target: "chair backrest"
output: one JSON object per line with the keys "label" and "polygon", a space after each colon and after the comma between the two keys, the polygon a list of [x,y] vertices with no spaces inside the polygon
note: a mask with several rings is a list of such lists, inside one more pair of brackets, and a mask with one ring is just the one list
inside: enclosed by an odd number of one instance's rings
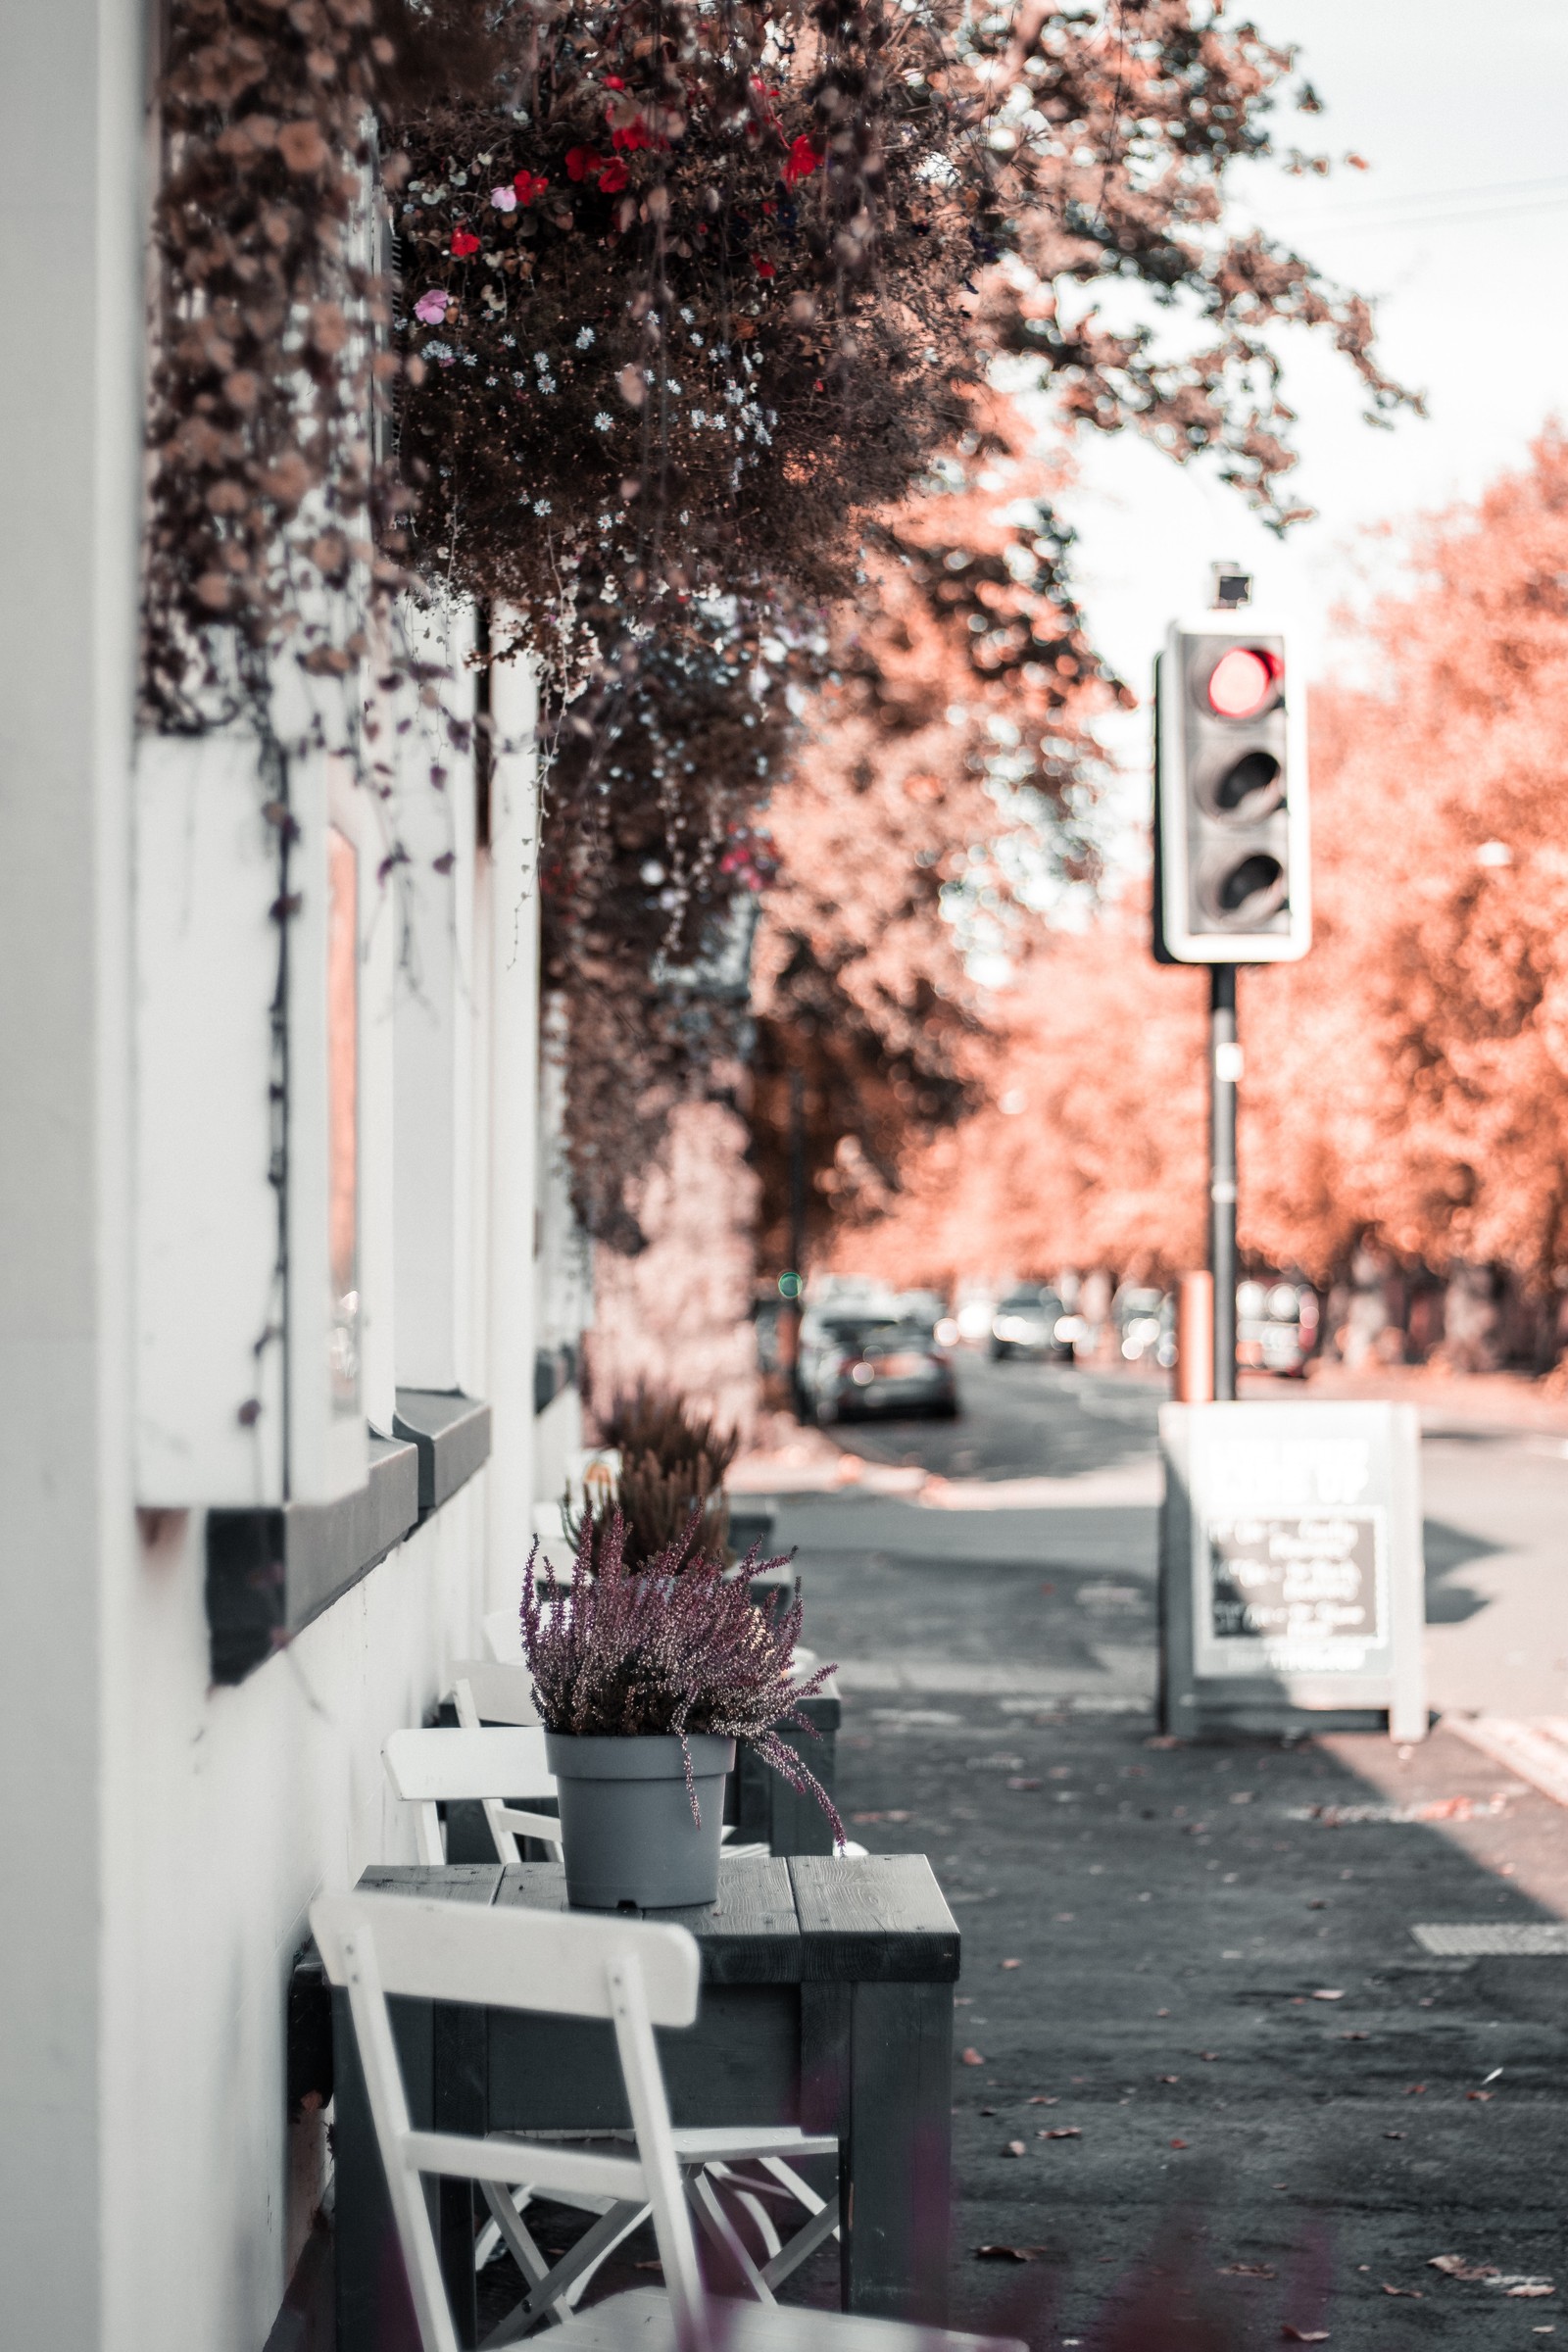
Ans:
{"label": "chair backrest", "polygon": [[[540,1721],[532,1693],[532,1676],[524,1664],[485,1659],[457,1660],[451,1670],[454,1692],[466,1682],[474,1699],[477,1722],[493,1725],[534,1726]],[[460,1722],[465,1720],[460,1707]]]}
{"label": "chair backrest", "polygon": [[[710,2328],[652,2029],[688,2027],[697,2015],[701,1968],[697,1941],[683,1929],[631,1920],[441,1902],[419,1897],[368,1893],[318,1897],[311,1910],[312,1929],[329,1980],[347,1990],[375,2132],[425,2352],[459,2352],[420,2175],[440,2174],[641,2199],[650,2203],[680,2352],[710,2352]],[[533,2140],[524,2143],[412,2129],[386,2003],[394,1995],[608,2020],[613,2029],[638,2151],[634,2160]]]}
{"label": "chair backrest", "polygon": [[382,1750],[387,1773],[396,1794],[415,1805],[419,1860],[436,1866],[446,1859],[437,1806],[439,1801],[481,1801],[499,1858],[504,1864],[518,1861],[515,1835],[527,1834],[558,1842],[559,1820],[508,1810],[501,1800],[509,1798],[556,1798],[556,1784],[546,1758],[544,1731],[539,1727],[465,1727],[401,1730],[390,1735]]}
{"label": "chair backrest", "polygon": [[488,1613],[483,1620],[483,1632],[487,1647],[494,1661],[505,1664],[521,1664],[523,1656],[518,1612],[511,1608]]}
{"label": "chair backrest", "polygon": [[466,1798],[554,1795],[556,1786],[547,1761],[544,1731],[537,1727],[442,1728],[398,1730],[388,1737],[383,1750],[388,1774],[398,1794],[409,1801],[443,1801]]}

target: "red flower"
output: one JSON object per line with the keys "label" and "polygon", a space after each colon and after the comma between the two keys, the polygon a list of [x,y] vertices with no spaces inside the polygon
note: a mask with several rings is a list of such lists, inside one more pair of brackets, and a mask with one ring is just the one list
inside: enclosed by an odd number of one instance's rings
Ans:
{"label": "red flower", "polygon": [[755,265],[760,275],[767,280],[774,277],[776,273],[775,266],[769,261],[757,258]]}
{"label": "red flower", "polygon": [[604,168],[604,161],[595,150],[578,145],[567,151],[564,161],[568,176],[572,181],[577,182],[596,174]]}
{"label": "red flower", "polygon": [[623,161],[617,158],[606,164],[600,174],[598,182],[600,191],[607,194],[619,192],[628,185],[627,167]]}
{"label": "red flower", "polygon": [[612,74],[608,74],[603,77],[606,87],[617,90],[624,89],[626,85],[622,77]]}
{"label": "red flower", "polygon": [[612,130],[612,143],[615,149],[630,152],[649,147],[651,143],[649,131],[645,123],[639,118],[625,127]]}
{"label": "red flower", "polygon": [[463,227],[454,228],[450,249],[453,256],[462,260],[479,251],[481,240],[477,235]]}
{"label": "red flower", "polygon": [[525,205],[530,204],[547,189],[549,183],[547,176],[530,173],[525,167],[514,175],[514,184],[520,202]]}
{"label": "red flower", "polygon": [[794,141],[782,170],[782,175],[787,185],[793,187],[816,171],[822,161],[822,153],[809,137],[802,135]]}

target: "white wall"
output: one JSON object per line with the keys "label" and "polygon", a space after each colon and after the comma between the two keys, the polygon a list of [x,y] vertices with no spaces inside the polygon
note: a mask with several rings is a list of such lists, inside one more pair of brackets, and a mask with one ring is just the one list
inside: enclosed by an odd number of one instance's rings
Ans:
{"label": "white wall", "polygon": [[0,283],[28,289],[26,330],[0,338],[0,1781],[8,1794],[5,1890],[0,1906],[0,2288],[8,2343],[89,2347],[98,2341],[111,2230],[99,2161],[114,2005],[101,1939],[100,1859],[117,1820],[107,1754],[119,1732],[104,1675],[134,1576],[129,1466],[127,862],[125,776],[131,705],[142,326],[140,161],[143,12],[134,0],[2,0],[0,36]]}
{"label": "white wall", "polygon": [[[477,1648],[485,1472],[271,1661],[235,1689],[209,1689],[200,1513],[175,1516],[139,1557],[140,1600],[113,1670],[121,1689],[122,1732],[112,1765],[122,1782],[121,1830],[105,1858],[113,1958],[129,2034],[117,2052],[126,2109],[137,2125],[108,2145],[105,2184],[122,2249],[105,2343],[118,2352],[259,2352],[286,2284],[284,2027],[288,1974],[318,1889],[350,1886],[369,1861],[416,1858],[412,1827],[388,1789],[378,1751],[388,1730],[422,1719],[448,1660]],[[59,2331],[27,2340],[84,2351],[97,2338]]]}

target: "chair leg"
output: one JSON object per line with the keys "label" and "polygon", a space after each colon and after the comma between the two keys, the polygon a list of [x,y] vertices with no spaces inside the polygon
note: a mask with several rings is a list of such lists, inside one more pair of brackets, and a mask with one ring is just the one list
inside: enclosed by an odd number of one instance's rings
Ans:
{"label": "chair leg", "polygon": [[839,2216],[836,2202],[825,2206],[784,2244],[780,2253],[767,2263],[760,2276],[769,2290],[781,2282],[825,2241],[839,2234]]}
{"label": "chair leg", "polygon": [[759,2302],[771,2305],[775,2300],[764,2275],[758,2268],[726,2214],[706,2169],[686,2178],[685,2185],[687,2197],[699,2222],[707,2233],[735,2266],[749,2290]]}
{"label": "chair leg", "polygon": [[[567,2311],[601,2263],[640,2225],[650,2210],[646,2202],[621,2200],[612,2204],[552,2272],[537,2274],[532,2292],[484,2339],[484,2352],[516,2343],[541,2320],[563,2325]],[[495,2216],[506,2235],[506,2227],[499,2212]],[[483,2184],[488,2200],[491,2184]]]}
{"label": "chair leg", "polygon": [[[489,2260],[492,2248],[481,2253],[486,2238],[494,2231],[496,2244],[504,2242],[531,2286],[536,2286],[548,2277],[549,2264],[520,2218],[520,2210],[506,2185],[482,2180],[479,2184],[492,2218],[476,2242],[475,2257],[476,2270]],[[524,2191],[522,2200],[526,2202],[528,2192]]]}
{"label": "chair leg", "polygon": [[765,2189],[726,2163],[710,2163],[706,2169],[710,2179],[724,2185],[752,2218],[761,2239],[765,2254],[770,2259],[781,2251],[783,2242],[762,2200],[766,2194],[779,2195],[777,2188]]}

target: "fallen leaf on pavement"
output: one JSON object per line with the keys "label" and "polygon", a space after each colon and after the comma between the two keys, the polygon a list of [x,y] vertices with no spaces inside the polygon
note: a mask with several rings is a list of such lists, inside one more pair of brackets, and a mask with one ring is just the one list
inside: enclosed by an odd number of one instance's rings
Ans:
{"label": "fallen leaf on pavement", "polygon": [[1039,2248],[987,2243],[974,2248],[975,2258],[1012,2262],[1021,2264],[1031,2262],[1038,2258]]}
{"label": "fallen leaf on pavement", "polygon": [[993,2117],[999,2112],[994,2106],[982,2105],[977,2112],[983,2117]]}
{"label": "fallen leaf on pavement", "polygon": [[1023,2157],[1026,2153],[1026,2144],[1021,2140],[1015,2139],[1008,2142],[1003,2152],[1009,2157]]}
{"label": "fallen leaf on pavement", "polygon": [[1349,2041],[1366,2041],[1371,2037],[1367,2031],[1353,2030],[1343,2033],[1341,2038]]}
{"label": "fallen leaf on pavement", "polygon": [[1059,2102],[1055,2095],[1041,2094],[1032,2094],[1027,2103],[1034,2104],[1052,2105]]}
{"label": "fallen leaf on pavement", "polygon": [[1422,2082],[1409,2085],[1405,2095],[1424,2095],[1427,2088],[1426,2083]]}
{"label": "fallen leaf on pavement", "polygon": [[1410,2289],[1384,2282],[1382,2289],[1385,2295],[1414,2299],[1425,2299],[1423,2290]]}
{"label": "fallen leaf on pavement", "polygon": [[1462,2254],[1445,2254],[1430,2259],[1428,2265],[1446,2275],[1462,2280],[1475,2281],[1496,2278],[1500,2275],[1494,2265],[1472,2263]]}
{"label": "fallen leaf on pavement", "polygon": [[1219,2054],[1208,2050],[1204,2050],[1200,2053],[1200,2057],[1206,2062],[1215,2062],[1218,2058]]}
{"label": "fallen leaf on pavement", "polygon": [[961,2063],[970,2066],[981,2066],[986,2062],[983,2056],[971,2046],[966,2046],[961,2053]]}
{"label": "fallen leaf on pavement", "polygon": [[1156,2078],[1160,2082],[1170,2084],[1179,2083],[1181,2077],[1174,2075],[1166,2075]]}
{"label": "fallen leaf on pavement", "polygon": [[1300,2343],[1320,2343],[1330,2341],[1329,2330],[1301,2330],[1287,2322],[1282,2324],[1281,2334],[1283,2340]]}
{"label": "fallen leaf on pavement", "polygon": [[1223,2276],[1253,2277],[1271,2279],[1277,2276],[1275,2269],[1269,2265],[1239,2262],[1220,2267],[1216,2275]]}
{"label": "fallen leaf on pavement", "polygon": [[1039,1789],[1043,1785],[1042,1780],[1036,1777],[1008,1776],[1005,1785],[1007,1788],[1015,1791]]}
{"label": "fallen leaf on pavement", "polygon": [[1407,2135],[1401,2131],[1386,2131],[1383,2135],[1387,2140],[1403,2140]]}
{"label": "fallen leaf on pavement", "polygon": [[1466,2095],[1468,2100],[1472,2102],[1488,2103],[1492,2100],[1494,2094],[1489,2090],[1471,2090]]}
{"label": "fallen leaf on pavement", "polygon": [[1055,2139],[1063,2139],[1082,2135],[1081,2128],[1075,2127],[1064,2126],[1037,2130],[1037,2138]]}
{"label": "fallen leaf on pavement", "polygon": [[1171,2139],[1169,2144],[1172,2149],[1185,2149],[1190,2145],[1185,2139],[1177,2137]]}
{"label": "fallen leaf on pavement", "polygon": [[1343,1988],[1322,1988],[1312,1991],[1311,1998],[1322,2001],[1337,2001],[1346,1997]]}
{"label": "fallen leaf on pavement", "polygon": [[1019,1958],[1004,1958],[1000,1964],[1003,1969],[1008,1971],[1018,1969],[1022,1964]]}
{"label": "fallen leaf on pavement", "polygon": [[1519,2284],[1506,2288],[1505,2293],[1510,2299],[1533,2299],[1553,2295],[1556,2289],[1550,2282],[1527,2280]]}

